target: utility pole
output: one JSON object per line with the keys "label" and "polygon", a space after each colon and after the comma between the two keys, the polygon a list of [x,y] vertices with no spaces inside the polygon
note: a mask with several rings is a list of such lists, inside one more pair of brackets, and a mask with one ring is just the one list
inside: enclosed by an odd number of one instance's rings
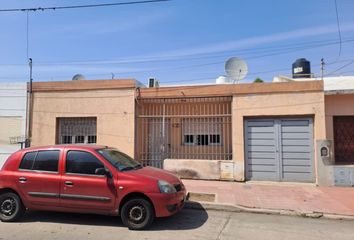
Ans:
{"label": "utility pole", "polygon": [[321,58],[321,64],[320,62],[321,66],[321,79],[323,82],[324,71],[324,67],[325,63],[323,58]]}
{"label": "utility pole", "polygon": [[31,127],[32,123],[32,84],[33,80],[32,75],[32,58],[29,58],[29,64],[30,74],[28,90],[27,99],[27,129],[26,136],[27,134],[25,145],[25,147],[30,147],[32,131]]}

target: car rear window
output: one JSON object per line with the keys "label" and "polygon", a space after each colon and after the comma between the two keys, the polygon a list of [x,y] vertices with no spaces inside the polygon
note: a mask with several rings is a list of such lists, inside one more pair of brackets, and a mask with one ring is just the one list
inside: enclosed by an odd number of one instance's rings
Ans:
{"label": "car rear window", "polygon": [[58,150],[45,150],[47,151],[30,152],[25,154],[22,160],[19,168],[21,169],[30,170],[41,171],[58,172],[58,167],[60,151]]}
{"label": "car rear window", "polygon": [[25,154],[22,160],[19,168],[22,169],[24,169],[31,170],[34,162],[35,157],[37,153],[38,152],[29,152]]}

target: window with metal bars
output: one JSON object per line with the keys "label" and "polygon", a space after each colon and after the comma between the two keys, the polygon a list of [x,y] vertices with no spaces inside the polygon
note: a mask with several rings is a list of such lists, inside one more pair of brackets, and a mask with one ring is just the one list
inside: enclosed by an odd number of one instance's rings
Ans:
{"label": "window with metal bars", "polygon": [[96,144],[97,140],[97,121],[96,117],[74,117],[68,118],[57,118],[57,143],[60,144]]}

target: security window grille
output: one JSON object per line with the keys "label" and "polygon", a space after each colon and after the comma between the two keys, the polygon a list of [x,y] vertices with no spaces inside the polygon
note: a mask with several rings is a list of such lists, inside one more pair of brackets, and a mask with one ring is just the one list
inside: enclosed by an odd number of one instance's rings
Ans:
{"label": "security window grille", "polygon": [[197,135],[184,135],[184,140],[183,144],[186,145],[220,145],[221,143],[221,136],[218,134],[206,135],[201,134]]}
{"label": "security window grille", "polygon": [[96,143],[97,139],[97,136],[93,135],[89,136],[88,137],[88,142],[86,143],[92,144]]}
{"label": "security window grille", "polygon": [[57,130],[58,134],[57,139],[57,143],[62,144],[95,144],[97,140],[97,119],[94,117],[76,117],[74,118],[57,118]]}
{"label": "security window grille", "polygon": [[210,135],[210,144],[216,144],[216,145],[221,143],[220,139],[221,139],[219,134],[212,134],[214,135]]}
{"label": "security window grille", "polygon": [[207,146],[210,145],[221,145],[222,121],[224,121],[220,118],[214,118],[188,118],[182,119],[182,129],[184,138],[183,144],[186,145]]}
{"label": "security window grille", "polygon": [[62,141],[60,142],[63,144],[71,144],[72,142],[72,136],[61,136]]}
{"label": "security window grille", "polygon": [[79,136],[75,136],[75,143],[85,143],[85,136],[81,136],[83,135]]}
{"label": "security window grille", "polygon": [[208,140],[208,135],[197,135],[197,145],[208,145],[209,141]]}
{"label": "security window grille", "polygon": [[194,143],[194,135],[184,135],[184,144],[189,145],[187,144],[193,145]]}
{"label": "security window grille", "polygon": [[138,99],[139,103],[137,109],[138,114],[137,123],[136,154],[138,160],[142,161],[144,165],[149,165],[162,168],[164,159],[198,159],[221,160],[232,160],[232,142],[231,105],[232,97],[201,97],[195,98],[184,97],[180,98]]}

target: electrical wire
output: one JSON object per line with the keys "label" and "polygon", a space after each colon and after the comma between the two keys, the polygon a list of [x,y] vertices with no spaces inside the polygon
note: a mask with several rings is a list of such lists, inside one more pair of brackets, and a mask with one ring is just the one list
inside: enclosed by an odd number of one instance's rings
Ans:
{"label": "electrical wire", "polygon": [[354,60],[342,66],[335,70],[330,72],[331,73],[325,74],[325,76],[332,75],[332,74],[337,72],[343,69],[344,68],[349,66],[354,63]]}
{"label": "electrical wire", "polygon": [[73,9],[86,8],[105,7],[115,6],[126,5],[145,4],[163,2],[173,1],[171,0],[144,0],[142,1],[135,1],[125,2],[107,3],[97,4],[81,5],[61,6],[47,7],[27,8],[22,8],[4,9],[0,9],[0,12],[20,12],[27,11],[27,12],[31,11],[35,12],[36,11],[55,10]]}
{"label": "electrical wire", "polygon": [[[252,48],[239,50],[229,51],[223,51],[217,52],[220,54],[210,53],[205,53],[181,55],[159,57],[141,58],[129,58],[113,60],[111,59],[101,59],[89,60],[81,61],[83,60],[61,61],[44,61],[46,62],[37,61],[36,66],[57,65],[71,65],[110,64],[120,64],[143,63],[159,62],[176,61],[195,60],[217,58],[230,56],[231,54],[244,55],[260,53],[271,53],[276,51],[285,50],[297,49],[299,47],[304,47],[321,46],[337,44],[338,40],[327,39],[329,40],[312,41],[304,42],[296,44],[291,44],[283,45],[279,47],[272,47]],[[26,64],[0,64],[6,66],[20,66]],[[354,41],[354,38],[349,38],[344,40],[345,43]]]}
{"label": "electrical wire", "polygon": [[339,50],[337,60],[340,58],[342,50],[342,39],[340,26],[339,19],[338,8],[337,4],[337,0],[334,0],[335,6],[336,17],[337,23],[338,34],[339,40]]}

